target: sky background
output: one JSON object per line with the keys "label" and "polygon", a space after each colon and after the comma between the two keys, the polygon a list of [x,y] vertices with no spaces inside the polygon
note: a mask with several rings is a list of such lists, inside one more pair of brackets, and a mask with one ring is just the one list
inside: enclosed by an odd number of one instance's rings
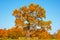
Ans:
{"label": "sky background", "polygon": [[0,0],[0,28],[5,29],[3,28],[8,28],[6,29],[11,28],[15,25],[14,20],[15,22],[15,18],[16,17],[12,16],[13,10],[18,9],[23,6],[27,6],[32,3],[37,4],[38,4],[43,7],[46,11],[46,19],[44,20],[51,20],[52,22],[51,26],[52,24],[52,30],[50,31],[48,31],[52,34],[56,32],[60,29],[60,0]]}

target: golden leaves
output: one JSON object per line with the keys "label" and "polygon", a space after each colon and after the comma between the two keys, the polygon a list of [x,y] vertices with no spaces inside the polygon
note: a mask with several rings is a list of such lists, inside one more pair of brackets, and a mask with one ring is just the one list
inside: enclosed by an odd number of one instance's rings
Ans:
{"label": "golden leaves", "polygon": [[46,18],[45,11],[45,10],[40,8],[38,11],[37,16],[38,17],[42,18]]}
{"label": "golden leaves", "polygon": [[35,11],[35,5],[33,3],[29,5],[29,9],[31,12]]}
{"label": "golden leaves", "polygon": [[17,38],[21,36],[25,36],[25,33],[22,28],[17,27],[13,27],[15,28],[12,28],[8,30],[8,34],[9,38]]}
{"label": "golden leaves", "polygon": [[16,22],[16,26],[20,26],[24,25],[24,20],[20,19],[16,19],[15,24]]}
{"label": "golden leaves", "polygon": [[48,32],[47,31],[47,30],[46,30],[41,29],[37,30],[36,36],[37,34],[38,38],[42,39],[45,38],[50,38],[50,36]]}
{"label": "golden leaves", "polygon": [[15,9],[13,13],[13,16],[16,16],[17,15],[17,11],[19,11]]}
{"label": "golden leaves", "polygon": [[22,10],[24,12],[28,12],[29,11],[27,7],[25,6],[21,7],[20,10]]}
{"label": "golden leaves", "polygon": [[22,15],[22,11],[20,10],[15,9],[13,13],[13,16],[16,16],[21,17]]}
{"label": "golden leaves", "polygon": [[51,31],[51,24],[50,26],[51,22],[52,21],[38,21],[38,26],[40,26],[44,28],[50,29]]}
{"label": "golden leaves", "polygon": [[31,30],[30,32],[30,36],[33,37],[37,37],[41,39],[48,38],[50,38],[50,34],[46,31],[48,30],[39,29],[37,30]]}

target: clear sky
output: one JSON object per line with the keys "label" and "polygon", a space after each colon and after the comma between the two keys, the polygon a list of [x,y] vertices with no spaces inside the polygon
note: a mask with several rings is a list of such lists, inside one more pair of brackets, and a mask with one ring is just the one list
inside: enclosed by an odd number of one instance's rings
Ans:
{"label": "clear sky", "polygon": [[1,29],[6,28],[8,28],[6,29],[13,27],[15,25],[14,20],[15,22],[15,17],[13,16],[12,15],[14,9],[18,9],[23,6],[27,6],[31,3],[38,4],[43,7],[46,11],[46,20],[51,20],[52,22],[51,26],[52,24],[52,31],[51,29],[50,33],[58,32],[56,31],[60,29],[60,0],[0,0],[0,28],[3,28]]}

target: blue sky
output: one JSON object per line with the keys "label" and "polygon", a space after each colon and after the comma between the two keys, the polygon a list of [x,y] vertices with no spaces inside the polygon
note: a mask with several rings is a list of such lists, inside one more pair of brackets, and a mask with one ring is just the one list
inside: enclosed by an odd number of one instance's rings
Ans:
{"label": "blue sky", "polygon": [[52,30],[50,32],[51,34],[55,32],[58,32],[56,31],[60,29],[60,0],[0,0],[0,28],[4,29],[2,28],[8,28],[6,29],[13,27],[15,25],[14,20],[15,22],[15,17],[13,16],[12,15],[14,9],[18,9],[23,6],[27,6],[31,3],[38,4],[43,7],[46,11],[46,20],[51,20],[52,22],[51,26],[52,24]]}

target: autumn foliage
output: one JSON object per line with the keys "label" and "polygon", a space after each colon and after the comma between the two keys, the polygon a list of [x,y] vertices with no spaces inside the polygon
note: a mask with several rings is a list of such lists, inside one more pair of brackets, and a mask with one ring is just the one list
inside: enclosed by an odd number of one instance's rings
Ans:
{"label": "autumn foliage", "polygon": [[[43,19],[45,19],[46,18],[46,15],[45,15],[46,13],[45,11],[44,8],[41,7],[40,5],[36,5],[32,3],[32,4],[29,5],[28,7],[24,6],[20,8],[19,10],[17,9],[14,10],[14,12],[13,12],[13,16],[15,16],[16,20],[15,20],[15,26],[18,26],[19,28],[22,28],[26,33],[25,36],[28,36],[28,37],[36,37],[36,36],[40,38],[41,37],[41,38],[47,38],[47,37],[49,38],[49,33],[47,32],[47,30],[51,30],[51,21],[45,21]],[[38,27],[40,27],[40,29],[35,28],[38,26]],[[46,35],[43,35],[45,33]],[[25,21],[27,21],[27,23]],[[38,32],[36,33],[36,32]],[[43,37],[43,36],[45,36]],[[24,23],[25,22],[25,23]]]}
{"label": "autumn foliage", "polygon": [[8,35],[7,30],[0,29],[0,38],[8,38]]}
{"label": "autumn foliage", "polygon": [[[51,21],[50,20],[48,21],[44,21],[45,18],[46,20],[46,11],[43,9],[45,8],[43,8],[39,5],[38,4],[36,5],[32,3],[33,4],[31,4],[27,7],[28,6],[24,6],[19,9],[15,9],[13,12],[13,17],[14,15],[16,19],[15,22],[15,27],[8,29],[9,30],[0,29],[0,38],[13,38],[26,37],[37,37],[41,39],[41,38],[45,39],[46,38],[50,38],[51,35],[50,34],[48,31],[49,30],[51,30]],[[59,37],[60,34],[60,30],[57,35],[58,39],[60,36]],[[39,27],[41,29],[36,28]],[[27,22],[27,23],[26,24],[26,22]]]}

